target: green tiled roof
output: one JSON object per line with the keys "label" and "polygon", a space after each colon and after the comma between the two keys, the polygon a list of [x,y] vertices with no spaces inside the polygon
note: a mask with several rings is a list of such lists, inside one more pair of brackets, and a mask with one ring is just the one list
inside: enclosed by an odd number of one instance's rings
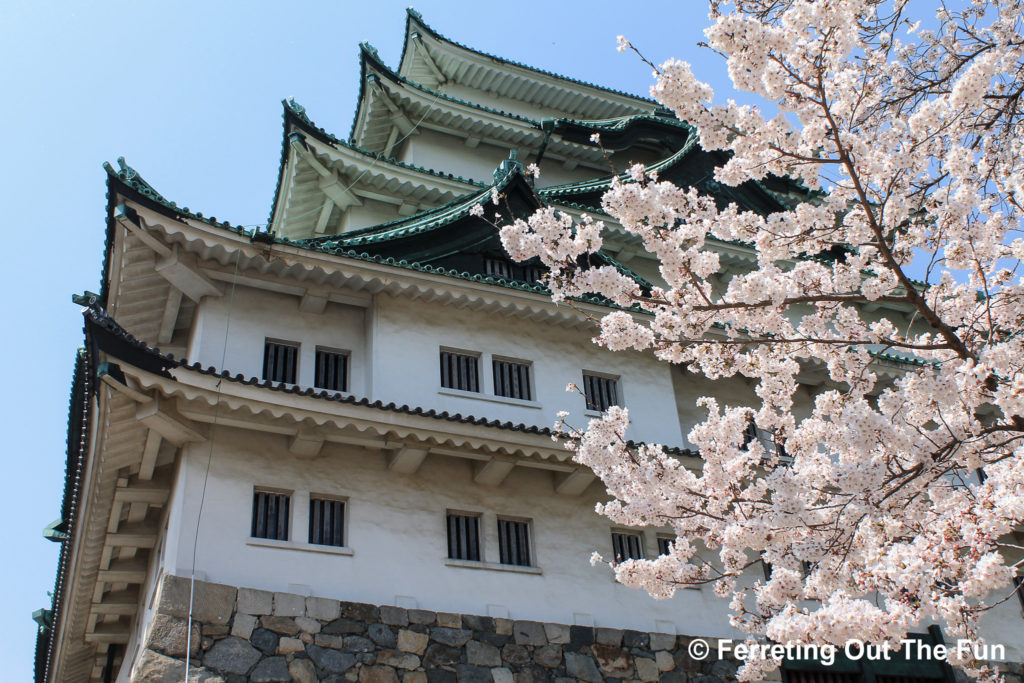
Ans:
{"label": "green tiled roof", "polygon": [[480,51],[469,47],[444,36],[428,25],[423,19],[421,14],[410,6],[407,10],[407,23],[406,34],[407,38],[404,44],[400,64],[404,62],[408,43],[408,38],[411,34],[413,22],[439,41],[445,42],[467,52],[484,57],[499,63],[514,66],[535,73],[546,75],[566,82],[585,86],[600,91],[606,92],[636,100],[638,104],[657,104],[654,100],[631,93],[610,88],[542,69]]}

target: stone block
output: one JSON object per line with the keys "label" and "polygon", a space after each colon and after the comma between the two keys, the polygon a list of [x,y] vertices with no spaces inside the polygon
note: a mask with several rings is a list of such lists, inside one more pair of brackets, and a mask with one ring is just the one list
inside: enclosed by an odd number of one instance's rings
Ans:
{"label": "stone block", "polygon": [[472,632],[464,629],[456,629],[439,627],[430,628],[430,638],[444,645],[455,647],[462,647],[472,636]]}
{"label": "stone block", "polygon": [[378,607],[370,604],[342,602],[340,606],[340,617],[343,618],[362,622],[367,624],[380,622],[380,611]]}
{"label": "stone block", "polygon": [[273,614],[276,616],[288,617],[305,616],[305,605],[306,597],[292,593],[274,592],[274,607]]}
{"label": "stone block", "polygon": [[593,655],[600,667],[608,676],[617,678],[626,677],[633,672],[632,658],[626,649],[612,645],[598,644],[592,646]]}
{"label": "stone block", "polygon": [[649,649],[650,638],[648,633],[631,630],[626,630],[623,634],[622,642],[624,646],[631,648]]}
{"label": "stone block", "polygon": [[189,615],[190,594],[192,598],[192,618],[197,621],[213,624],[227,624],[235,607],[236,587],[199,581],[195,581],[193,590],[189,578],[166,574],[161,583],[156,612],[186,619]]}
{"label": "stone block", "polygon": [[501,652],[503,661],[514,666],[521,666],[527,664],[530,660],[530,652],[523,646],[514,644],[510,644],[502,648]]}
{"label": "stone block", "polygon": [[386,650],[381,650],[377,652],[377,663],[392,667],[396,669],[411,670],[418,668],[420,664],[420,658],[413,654],[388,649]]}
{"label": "stone block", "polygon": [[248,640],[254,646],[266,654],[271,655],[276,653],[279,640],[279,635],[265,629],[257,628],[252,633]]}
{"label": "stone block", "polygon": [[344,637],[344,649],[351,652],[373,652],[375,649],[374,644],[367,638],[360,636],[353,635]]}
{"label": "stone block", "polygon": [[356,661],[355,656],[349,653],[321,647],[312,644],[306,646],[306,652],[316,665],[327,674],[340,674],[344,673],[354,665]]}
{"label": "stone block", "polygon": [[367,629],[366,635],[377,645],[383,648],[394,649],[397,645],[396,635],[394,630],[390,627],[384,624],[371,624]]}
{"label": "stone block", "polygon": [[596,628],[595,641],[601,645],[620,646],[622,642],[624,631],[619,629],[607,628]]}
{"label": "stone block", "polygon": [[429,637],[425,634],[417,633],[407,629],[403,629],[398,632],[397,639],[397,646],[399,650],[418,655],[422,655],[426,649],[429,642]]}
{"label": "stone block", "polygon": [[408,609],[394,606],[381,606],[379,609],[380,621],[388,625],[401,626],[405,626],[409,624],[409,620]]}
{"label": "stone block", "polygon": [[246,675],[261,658],[261,653],[248,642],[236,637],[228,637],[215,643],[203,658],[203,665],[222,673]]}
{"label": "stone block", "polygon": [[423,656],[425,666],[429,669],[433,667],[448,666],[453,664],[459,662],[462,656],[462,650],[459,648],[451,647],[438,643],[432,643],[427,648]]}
{"label": "stone block", "polygon": [[530,621],[515,621],[513,633],[515,642],[520,645],[542,646],[547,644],[547,640],[543,624],[538,622]]}
{"label": "stone block", "polygon": [[292,654],[299,652],[303,652],[305,649],[304,643],[298,638],[287,637],[283,637],[279,640],[278,647],[278,653],[283,655]]}
{"label": "stone block", "polygon": [[361,634],[365,632],[366,626],[363,622],[343,617],[332,621],[321,628],[321,632],[334,635],[340,635]]}
{"label": "stone block", "polygon": [[301,631],[307,633],[314,634],[318,633],[322,627],[318,620],[305,616],[296,616],[294,622]]}
{"label": "stone block", "polygon": [[436,613],[436,619],[438,626],[449,628],[455,628],[457,629],[462,627],[462,616],[459,614],[440,612]]}
{"label": "stone block", "polygon": [[315,667],[309,659],[304,659],[296,658],[291,661],[288,666],[289,672],[294,683],[318,683]]}
{"label": "stone block", "polygon": [[561,664],[562,656],[562,646],[550,644],[539,648],[534,651],[534,661],[541,666],[550,669],[558,668]]}
{"label": "stone block", "polygon": [[292,679],[287,661],[284,657],[272,657],[261,660],[249,676],[250,683],[289,683]]}
{"label": "stone block", "polygon": [[203,636],[208,636],[216,639],[217,638],[222,636],[229,635],[230,630],[227,624],[203,624],[201,631]]}
{"label": "stone block", "polygon": [[594,628],[589,626],[582,626],[574,625],[570,627],[570,650],[577,651],[582,647],[591,645],[594,641]]}
{"label": "stone block", "polygon": [[231,633],[233,635],[246,640],[250,638],[257,622],[257,618],[253,615],[242,613],[236,613],[233,619]]}
{"label": "stone block", "polygon": [[403,675],[403,683],[428,683],[427,675],[423,672],[414,671],[416,672],[408,672]]}
{"label": "stone block", "polygon": [[359,683],[398,683],[398,676],[393,668],[385,666],[374,666],[372,667],[364,667],[360,672],[359,679]]}
{"label": "stone block", "polygon": [[468,629],[475,631],[488,632],[493,633],[495,629],[494,619],[490,617],[470,615],[461,615],[462,627]]}
{"label": "stone block", "polygon": [[676,643],[676,638],[674,635],[662,633],[651,633],[649,641],[651,650],[655,651],[670,650],[674,648]]}
{"label": "stone block", "polygon": [[512,635],[514,626],[514,621],[510,619],[495,617],[495,633],[499,635]]}
{"label": "stone block", "polygon": [[502,663],[500,651],[494,646],[479,642],[471,639],[466,645],[467,663],[474,665],[492,667],[500,667]]}
{"label": "stone block", "polygon": [[436,614],[431,611],[419,609],[408,609],[408,616],[409,620],[411,624],[433,625],[436,623]]}
{"label": "stone block", "polygon": [[239,588],[237,594],[237,611],[258,616],[273,614],[273,593],[266,591],[249,588]]}
{"label": "stone block", "polygon": [[565,653],[566,667],[567,672],[573,679],[585,681],[592,683],[600,683],[603,679],[593,658],[589,656],[572,652]]}
{"label": "stone block", "polygon": [[333,599],[317,597],[307,597],[305,600],[306,604],[305,611],[307,617],[324,621],[330,621],[336,619],[340,616],[340,601]]}
{"label": "stone block", "polygon": [[322,647],[328,647],[334,649],[344,649],[344,636],[320,633],[315,635],[314,640],[315,644]]}
{"label": "stone block", "polygon": [[515,683],[514,676],[509,668],[501,667],[492,669],[491,672],[493,683]]}
{"label": "stone block", "polygon": [[263,616],[260,620],[260,624],[262,628],[272,631],[281,635],[293,636],[298,634],[300,630],[294,619],[288,617],[276,616]]}
{"label": "stone block", "polygon": [[544,624],[545,635],[549,643],[556,644],[568,644],[570,641],[570,630],[567,625],[557,624]]}
{"label": "stone block", "polygon": [[675,667],[675,661],[671,653],[666,651],[659,651],[655,653],[655,661],[660,671],[672,671]]}
{"label": "stone block", "polygon": [[658,681],[661,672],[655,660],[637,657],[634,661],[637,677],[642,681]]}
{"label": "stone block", "polygon": [[[144,650],[135,667],[133,683],[166,683],[172,681],[182,681],[185,677],[185,662],[148,650]],[[205,668],[190,666],[188,679],[190,683],[225,683],[225,679]]]}
{"label": "stone block", "polygon": [[492,683],[492,675],[489,669],[469,664],[461,664],[456,667],[458,683]]}
{"label": "stone block", "polygon": [[[188,645],[188,635],[186,627],[187,619],[157,613],[153,618],[146,637],[145,647],[170,656],[184,658]],[[198,624],[192,623],[191,653],[193,657],[199,655],[201,638]]]}
{"label": "stone block", "polygon": [[428,683],[457,683],[457,678],[455,672],[444,669],[436,668],[428,668],[426,672]]}

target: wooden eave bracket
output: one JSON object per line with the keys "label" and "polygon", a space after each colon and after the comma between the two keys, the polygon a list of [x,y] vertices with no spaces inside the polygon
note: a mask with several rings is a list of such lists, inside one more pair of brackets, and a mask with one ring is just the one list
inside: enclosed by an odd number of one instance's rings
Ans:
{"label": "wooden eave bracket", "polygon": [[411,475],[416,473],[428,455],[428,449],[424,448],[411,447],[403,445],[387,455],[387,462],[389,470],[402,474],[406,474]]}
{"label": "wooden eave bracket", "polygon": [[422,60],[438,81],[437,86],[444,85],[448,80],[431,56],[421,36],[418,33],[413,36],[412,41],[416,48],[417,55],[421,56]]}
{"label": "wooden eave bracket", "polygon": [[581,495],[584,491],[596,478],[594,474],[588,470],[578,469],[574,471],[563,475],[556,476],[555,490],[558,494],[570,497]]}
{"label": "wooden eave bracket", "polygon": [[136,408],[136,419],[157,433],[164,439],[179,447],[190,442],[202,443],[206,441],[206,437],[198,431],[191,421],[180,415],[171,401],[158,396],[152,398],[146,403],[140,403]]}
{"label": "wooden eave bracket", "polygon": [[168,246],[155,237],[143,226],[141,218],[133,211],[129,211],[125,204],[116,207],[114,216],[119,225],[136,237],[156,253],[157,259],[155,270],[171,284],[192,300],[198,303],[204,296],[221,296],[222,292],[218,286],[204,276],[196,266],[192,258],[179,254],[177,246]]}

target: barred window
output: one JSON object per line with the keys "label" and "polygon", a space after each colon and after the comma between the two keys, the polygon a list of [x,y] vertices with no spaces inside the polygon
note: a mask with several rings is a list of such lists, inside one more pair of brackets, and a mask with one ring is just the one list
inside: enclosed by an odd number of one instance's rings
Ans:
{"label": "barred window", "polygon": [[525,521],[498,519],[499,547],[499,560],[501,564],[524,566],[531,566],[529,531],[529,524]]}
{"label": "barred window", "polygon": [[495,258],[485,258],[485,271],[487,275],[494,276],[505,279],[511,279],[512,275],[512,263],[505,259]]}
{"label": "barred window", "polygon": [[494,394],[498,396],[526,400],[532,400],[532,393],[530,381],[530,369],[527,363],[494,359],[493,364]]}
{"label": "barred window", "polygon": [[315,387],[335,391],[347,391],[348,383],[348,354],[318,347],[316,351],[315,362]]}
{"label": "barred window", "polygon": [[631,559],[644,559],[642,538],[639,534],[623,532],[613,532],[612,537],[614,557],[616,562],[620,562]]}
{"label": "barred window", "polygon": [[618,403],[617,379],[596,375],[584,372],[583,376],[584,386],[584,393],[586,400],[586,406],[588,410],[603,411]]}
{"label": "barred window", "polygon": [[661,555],[668,555],[671,551],[673,540],[672,538],[665,536],[657,536],[658,554]]}
{"label": "barred window", "polygon": [[290,494],[256,490],[253,497],[253,505],[251,537],[285,541],[289,538],[289,526]]}
{"label": "barred window", "polygon": [[481,560],[479,533],[479,516],[454,513],[448,513],[447,522],[448,557],[451,559],[477,561]]}
{"label": "barred window", "polygon": [[440,354],[440,374],[442,387],[466,391],[479,392],[478,356],[442,350]]}
{"label": "barred window", "polygon": [[524,275],[523,280],[528,283],[534,284],[540,282],[545,272],[543,266],[528,265],[523,267],[523,271]]}
{"label": "barred window", "polygon": [[269,340],[265,340],[265,349],[262,378],[268,381],[288,383],[292,384],[296,383],[297,371],[297,361],[299,346],[295,344]]}
{"label": "barred window", "polygon": [[309,531],[308,541],[312,544],[342,547],[345,545],[344,531],[345,517],[345,502],[340,500],[310,496]]}

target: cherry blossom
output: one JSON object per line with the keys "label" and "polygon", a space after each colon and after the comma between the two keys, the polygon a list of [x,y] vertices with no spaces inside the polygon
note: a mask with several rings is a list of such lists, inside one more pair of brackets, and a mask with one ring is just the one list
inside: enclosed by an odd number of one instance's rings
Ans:
{"label": "cherry blossom", "polygon": [[[556,302],[597,294],[618,307],[600,320],[595,342],[614,350],[640,350],[711,379],[744,378],[752,389],[747,405],[724,405],[711,396],[698,399],[707,416],[686,435],[699,458],[679,457],[659,445],[627,443],[628,411],[615,406],[580,430],[560,422],[575,459],[599,475],[612,498],[597,509],[617,524],[669,528],[677,535],[666,556],[612,563],[618,580],[664,598],[683,587],[707,584],[730,605],[732,623],[755,638],[841,646],[851,638],[897,646],[906,633],[935,621],[949,637],[977,640],[984,613],[1013,593],[1013,577],[1023,574],[1018,534],[1024,521],[1024,307],[1022,216],[1024,209],[1024,0],[976,0],[956,12],[942,5],[933,15],[909,18],[907,0],[712,0],[707,46],[725,59],[734,87],[763,106],[721,101],[685,61],[669,60],[656,67],[652,96],[693,127],[703,149],[727,153],[714,180],[775,192],[788,177],[790,208],[767,214],[719,204],[695,189],[661,181],[636,164],[616,179],[603,199],[603,215],[575,219],[550,207],[501,228],[503,244],[515,259],[539,258],[550,271],[546,281]],[[659,261],[660,283],[645,289],[621,271],[585,257],[602,248],[607,229],[622,232]],[[724,244],[746,243],[754,260],[738,274],[721,263]],[[760,657],[741,669],[741,679],[760,679],[780,662]],[[956,661],[974,676],[995,678],[985,663],[966,658]],[[827,379],[809,383],[803,375],[815,368]],[[641,54],[622,36],[618,48]]]}

